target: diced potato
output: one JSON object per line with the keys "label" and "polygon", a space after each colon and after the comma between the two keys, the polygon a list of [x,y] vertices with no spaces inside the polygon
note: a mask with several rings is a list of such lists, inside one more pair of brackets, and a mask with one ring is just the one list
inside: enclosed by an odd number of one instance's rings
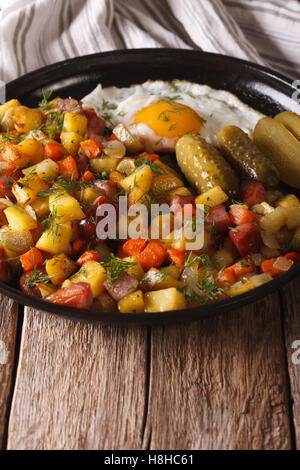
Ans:
{"label": "diced potato", "polygon": [[30,174],[20,179],[15,183],[14,183],[12,187],[12,191],[14,195],[17,200],[21,205],[30,204],[37,198],[39,193],[44,190],[48,190],[47,184],[40,179],[36,174]]}
{"label": "diced potato", "polygon": [[18,146],[19,144],[17,145],[7,141],[1,149],[1,160],[7,165],[10,167],[12,172],[15,168],[23,168],[27,166],[30,160],[29,156],[21,152],[21,151]]}
{"label": "diced potato", "polygon": [[38,175],[42,180],[48,181],[56,179],[59,174],[59,168],[57,164],[51,159],[46,159],[37,164],[22,170],[22,171],[25,176],[30,173],[34,173]]}
{"label": "diced potato", "polygon": [[178,280],[180,278],[182,271],[182,267],[180,267],[176,265],[170,265],[168,266],[163,268],[163,271],[167,272],[168,274]]}
{"label": "diced potato", "polygon": [[85,115],[81,114],[75,114],[70,112],[66,112],[64,116],[63,131],[65,133],[75,133],[83,137],[85,134],[87,130],[87,119]]}
{"label": "diced potato", "polygon": [[215,187],[209,190],[198,196],[197,197],[195,201],[196,204],[202,204],[206,205],[210,207],[214,207],[220,204],[222,204],[228,200],[228,197],[226,193],[222,190],[221,186],[215,186]]}
{"label": "diced potato", "polygon": [[139,263],[137,258],[134,256],[128,256],[130,257],[126,257],[122,260],[132,263],[137,263],[129,268],[127,272],[129,275],[139,280],[141,280],[143,277],[145,273],[142,267]]}
{"label": "diced potato", "polygon": [[168,238],[169,234],[174,230],[174,215],[171,213],[164,213],[166,214],[161,214],[156,217],[152,222],[149,228],[149,238],[156,239],[163,239]]}
{"label": "diced potato", "polygon": [[9,131],[14,130],[14,113],[15,109],[16,108],[12,107],[8,109],[7,109],[1,121],[1,127],[3,131]]}
{"label": "diced potato", "polygon": [[[194,243],[195,242],[194,238],[193,240],[187,240],[184,235],[180,236],[180,229],[172,231],[170,235],[170,236],[172,240],[171,247],[180,250],[184,250],[189,249],[188,244]],[[203,238],[203,246],[197,250],[193,250],[193,251],[197,251],[197,253],[203,253],[207,248],[213,242],[210,231],[209,231],[207,227],[204,231]]]}
{"label": "diced potato", "polygon": [[224,267],[229,266],[233,264],[234,260],[230,252],[230,251],[225,248],[221,248],[215,252],[212,257],[217,263],[217,268],[220,269]]}
{"label": "diced potato", "polygon": [[121,187],[125,190],[129,190],[129,189],[137,186],[140,189],[145,192],[149,191],[151,187],[153,178],[153,174],[151,169],[149,165],[145,165],[140,167],[134,172],[130,175],[122,180],[120,183]]}
{"label": "diced potato", "polygon": [[155,196],[160,192],[169,191],[174,190],[183,186],[183,181],[176,176],[169,174],[161,174],[163,175],[154,176],[152,184],[152,189],[155,195]]}
{"label": "diced potato", "polygon": [[43,145],[41,141],[30,138],[27,138],[16,145],[19,151],[28,158],[28,162],[31,162],[31,164],[36,164],[42,161],[43,159],[44,152]]}
{"label": "diced potato", "polygon": [[142,143],[136,139],[126,127],[121,123],[120,123],[113,129],[113,133],[117,138],[117,139],[125,145],[127,151],[134,154],[137,153],[141,153],[144,149],[144,147]]}
{"label": "diced potato", "polygon": [[44,120],[43,113],[39,110],[35,109],[31,109],[25,106],[17,106],[14,110],[14,114],[13,116],[15,129],[20,133],[27,133],[34,129],[39,128],[42,124]]}
{"label": "diced potato", "polygon": [[72,281],[68,279],[67,279],[62,283],[61,288],[67,287],[72,284]]}
{"label": "diced potato", "polygon": [[37,283],[36,286],[39,290],[41,294],[42,297],[46,297],[46,296],[51,294],[55,292],[56,290],[57,289],[53,286],[48,285],[41,283]]}
{"label": "diced potato", "polygon": [[[49,198],[48,196],[46,197],[39,197],[34,200],[30,205],[30,206],[34,211],[36,215],[39,219],[44,218],[49,215]],[[26,204],[25,208],[28,207]]]}
{"label": "diced potato", "polygon": [[144,292],[158,290],[165,289],[173,287],[177,288],[181,287],[182,283],[170,274],[167,270],[163,269],[159,270],[155,268],[150,268],[148,272],[144,276],[141,282],[142,289]]}
{"label": "diced potato", "polygon": [[127,195],[128,201],[128,206],[130,207],[135,204],[143,204],[147,207],[150,207],[151,201],[150,195],[146,193],[138,187],[133,187],[135,188],[130,189]]}
{"label": "diced potato", "polygon": [[5,209],[4,212],[7,218],[10,227],[14,230],[31,230],[37,228],[37,221],[29,215],[27,211],[21,207],[17,205],[13,205]]}
{"label": "diced potato", "polygon": [[57,224],[53,222],[48,230],[44,231],[39,239],[36,244],[37,248],[55,255],[56,254],[66,251],[71,240],[72,234],[72,228],[70,223],[61,223]]}
{"label": "diced potato", "polygon": [[276,201],[276,206],[284,207],[286,208],[297,207],[299,210],[300,208],[300,202],[298,198],[293,194],[289,194]]}
{"label": "diced potato", "polygon": [[74,156],[77,154],[79,147],[81,141],[84,140],[82,136],[74,132],[62,132],[60,137],[62,145],[63,145],[68,154]]}
{"label": "diced potato", "polygon": [[92,292],[94,298],[98,297],[104,290],[103,284],[107,277],[105,268],[99,263],[95,261],[86,261],[82,266],[78,273],[73,276],[71,280],[72,283],[82,282],[86,282],[90,284]]}
{"label": "diced potato", "polygon": [[287,222],[286,224],[288,229],[290,230],[300,227],[300,205],[296,206],[290,206],[286,207]]}
{"label": "diced potato", "polygon": [[252,210],[254,211],[257,216],[263,216],[268,214],[274,211],[276,209],[266,202],[262,202],[262,203],[252,206]]}
{"label": "diced potato", "polygon": [[[0,118],[1,128],[2,126],[2,121],[5,114],[8,109],[11,109],[21,105],[21,103],[16,99],[12,99],[1,105],[0,106]],[[3,130],[7,130],[9,129],[5,129]]]}
{"label": "diced potato", "polygon": [[136,170],[135,161],[135,159],[134,158],[126,157],[119,161],[119,162],[116,168],[117,171],[124,175],[128,176]]}
{"label": "diced potato", "polygon": [[9,226],[5,226],[0,229],[0,242],[1,246],[4,250],[7,258],[13,258],[22,254],[28,251],[33,245],[33,239],[31,234],[29,231],[13,230]]}
{"label": "diced potato", "polygon": [[93,171],[99,173],[106,172],[110,173],[111,171],[115,170],[120,160],[117,158],[102,157],[100,158],[91,159],[89,163]]}
{"label": "diced potato", "polygon": [[187,303],[184,295],[175,288],[171,286],[171,288],[155,291],[144,293],[145,310],[144,311],[148,313],[161,312],[180,309],[183,309],[187,307]]}
{"label": "diced potato", "polygon": [[82,204],[88,205],[93,202],[94,202],[97,197],[103,193],[100,188],[94,187],[88,187],[83,189],[79,192],[76,195]]}
{"label": "diced potato", "polygon": [[73,220],[79,220],[86,217],[80,206],[79,202],[72,196],[65,192],[66,193],[55,193],[50,195],[49,200],[49,208],[51,213],[54,214],[54,218],[60,223],[69,222]]}
{"label": "diced potato", "polygon": [[277,232],[286,224],[287,220],[287,216],[286,209],[282,207],[279,206],[273,211],[260,218],[259,223],[262,230],[269,231],[273,233]]}
{"label": "diced potato", "polygon": [[184,187],[180,187],[169,191],[168,197],[171,198],[176,195],[187,196],[192,196],[192,194],[190,190],[188,188]]}
{"label": "diced potato", "polygon": [[118,308],[121,314],[122,313],[143,313],[144,311],[145,303],[144,305],[143,291],[139,290],[132,293],[131,293],[122,299],[118,302]]}
{"label": "diced potato", "polygon": [[67,278],[72,274],[77,271],[78,267],[63,253],[61,253],[52,258],[47,261],[45,266],[47,274],[51,277],[51,281],[55,286],[60,284]]}

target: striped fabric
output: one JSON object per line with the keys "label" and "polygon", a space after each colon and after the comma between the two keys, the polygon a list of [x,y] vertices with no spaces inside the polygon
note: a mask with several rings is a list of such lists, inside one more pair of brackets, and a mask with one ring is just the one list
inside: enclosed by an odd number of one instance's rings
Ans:
{"label": "striped fabric", "polygon": [[1,15],[0,32],[0,79],[8,81],[37,68],[67,58],[97,52],[123,48],[166,47],[198,49],[230,55],[266,65],[293,78],[300,78],[299,52],[300,48],[300,3],[295,0],[138,0],[0,0]]}

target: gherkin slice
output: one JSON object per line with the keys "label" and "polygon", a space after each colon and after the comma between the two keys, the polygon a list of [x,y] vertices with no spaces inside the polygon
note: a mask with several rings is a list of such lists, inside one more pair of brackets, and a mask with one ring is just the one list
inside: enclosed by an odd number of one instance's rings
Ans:
{"label": "gherkin slice", "polygon": [[218,185],[226,192],[226,194],[232,197],[238,193],[239,179],[235,172],[217,149],[211,145],[207,143],[204,139],[199,136],[186,134],[176,142],[176,157],[181,170],[191,185],[200,193],[204,192]]}
{"label": "gherkin slice", "polygon": [[241,177],[253,179],[261,182],[267,187],[276,187],[279,182],[278,171],[273,162],[264,155],[260,150],[251,140],[246,133],[236,126],[226,126],[218,132],[219,147],[221,151],[232,166],[240,175]]}

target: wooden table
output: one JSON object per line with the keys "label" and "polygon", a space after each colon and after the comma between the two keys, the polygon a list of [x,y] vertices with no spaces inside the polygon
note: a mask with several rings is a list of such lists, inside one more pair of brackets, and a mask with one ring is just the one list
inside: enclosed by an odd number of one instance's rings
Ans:
{"label": "wooden table", "polygon": [[3,448],[14,449],[283,449],[300,448],[300,363],[300,354],[293,347],[300,338],[300,280],[287,285],[283,290],[257,303],[221,317],[178,326],[147,328],[143,327],[127,328],[85,324],[66,320],[28,308],[24,309],[6,298],[1,297],[0,330],[0,438]]}

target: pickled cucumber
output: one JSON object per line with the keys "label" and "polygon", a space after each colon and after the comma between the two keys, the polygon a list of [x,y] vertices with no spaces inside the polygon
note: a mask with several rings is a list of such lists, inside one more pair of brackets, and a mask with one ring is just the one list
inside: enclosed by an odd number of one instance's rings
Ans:
{"label": "pickled cucumber", "polygon": [[278,169],[280,173],[280,179],[291,186],[300,189],[300,143],[288,129],[279,121],[268,117],[265,117],[257,122],[254,132],[254,142],[267,157],[271,159]]}
{"label": "pickled cucumber", "polygon": [[272,162],[272,161],[265,157],[259,149],[250,139],[246,133],[236,126],[226,126],[218,132],[219,146],[220,148],[226,158],[235,170],[243,177],[258,180],[266,186],[271,188],[277,186],[279,182],[278,171]]}
{"label": "pickled cucumber", "polygon": [[235,196],[238,192],[239,180],[238,176],[216,148],[209,144],[199,136],[185,135],[176,142],[176,157],[181,170],[191,185],[195,187],[200,194],[218,185],[231,197]]}
{"label": "pickled cucumber", "polygon": [[289,112],[284,112],[277,114],[275,117],[275,119],[282,123],[300,142],[300,116],[295,113]]}

